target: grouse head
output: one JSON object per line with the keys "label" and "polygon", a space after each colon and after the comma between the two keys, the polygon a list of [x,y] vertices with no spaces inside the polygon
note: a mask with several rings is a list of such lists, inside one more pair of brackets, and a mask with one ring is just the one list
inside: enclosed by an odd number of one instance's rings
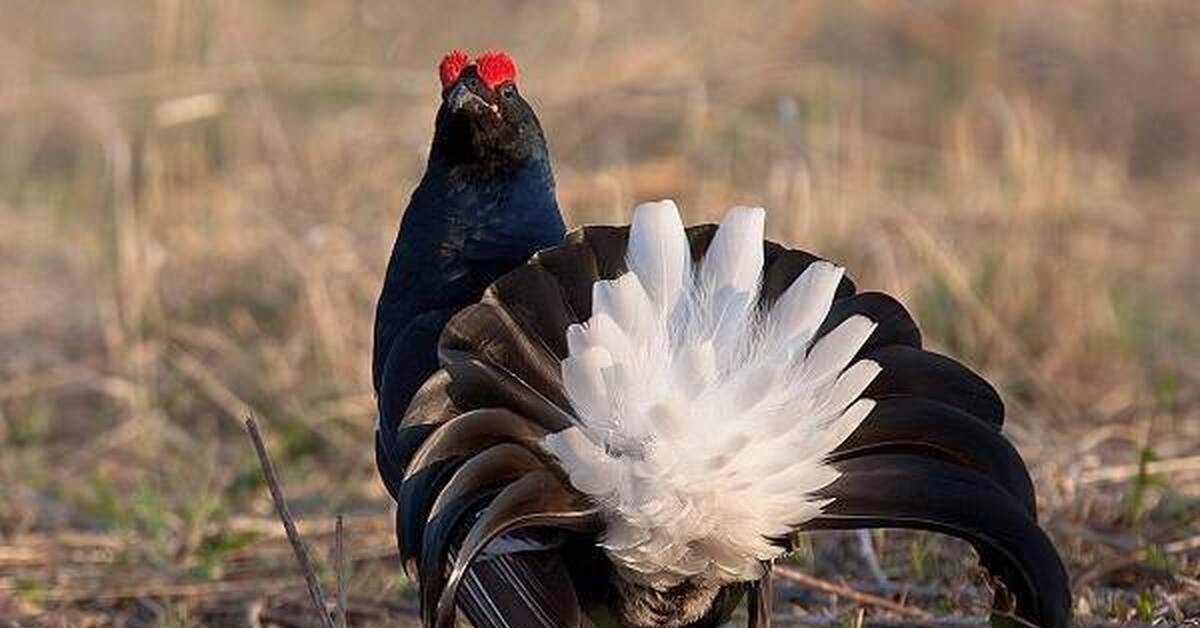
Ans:
{"label": "grouse head", "polygon": [[442,87],[442,103],[437,115],[433,155],[449,164],[475,164],[499,168],[516,166],[528,160],[547,158],[546,141],[539,121],[531,106],[519,93],[516,82],[518,70],[511,58],[503,52],[487,52],[472,60],[463,51],[455,50],[446,55],[440,63],[439,71]]}

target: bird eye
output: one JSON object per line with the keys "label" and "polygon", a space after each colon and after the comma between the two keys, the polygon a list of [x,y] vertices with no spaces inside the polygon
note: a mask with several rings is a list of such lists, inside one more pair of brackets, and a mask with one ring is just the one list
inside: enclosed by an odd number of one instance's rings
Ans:
{"label": "bird eye", "polygon": [[515,96],[515,87],[511,84],[506,84],[501,86],[499,90],[500,95],[505,98],[511,98]]}

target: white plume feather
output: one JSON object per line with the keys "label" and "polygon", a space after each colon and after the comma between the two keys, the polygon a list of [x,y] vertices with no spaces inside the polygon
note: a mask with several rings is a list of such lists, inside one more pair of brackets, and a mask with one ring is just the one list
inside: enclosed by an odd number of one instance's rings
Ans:
{"label": "white plume feather", "polygon": [[641,279],[652,301],[660,308],[676,303],[684,285],[685,277],[690,274],[690,253],[681,218],[673,201],[665,200],[659,202],[643,204],[635,208],[627,253],[629,270]]}
{"label": "white plume feather", "polygon": [[827,262],[812,263],[764,315],[757,307],[764,257],[762,237],[765,213],[761,208],[736,208],[727,213],[698,268],[690,263],[689,246],[677,208],[671,200],[644,204],[635,209],[627,250],[628,274],[593,285],[593,318],[566,331],[570,356],[562,362],[563,383],[580,425],[546,437],[544,447],[559,459],[573,486],[602,506],[609,522],[601,545],[627,576],[661,589],[695,576],[722,583],[760,578],[763,562],[777,557],[782,550],[768,540],[819,514],[827,502],[812,495],[838,477],[824,459],[857,428],[875,403],[860,396],[881,369],[873,361],[852,361],[876,326],[863,316],[852,316],[814,343],[814,336],[829,312],[843,270]]}

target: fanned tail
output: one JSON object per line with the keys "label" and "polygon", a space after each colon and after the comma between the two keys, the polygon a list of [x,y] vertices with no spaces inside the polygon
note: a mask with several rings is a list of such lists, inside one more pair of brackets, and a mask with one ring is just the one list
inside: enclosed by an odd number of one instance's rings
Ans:
{"label": "fanned tail", "polygon": [[406,568],[418,576],[426,625],[449,626],[456,604],[477,627],[584,625],[583,610],[605,607],[612,577],[661,586],[702,574],[729,582],[719,597],[727,604],[750,589],[756,626],[767,626],[770,595],[764,564],[787,550],[794,534],[820,528],[901,527],[938,531],[967,539],[1011,595],[1017,617],[1049,628],[1068,625],[1071,601],[1063,565],[1037,522],[1033,485],[1019,455],[1000,433],[1005,409],[993,387],[959,362],[921,349],[921,333],[903,306],[885,294],[858,292],[840,268],[810,254],[762,241],[762,210],[739,207],[719,226],[684,227],[672,202],[639,206],[631,228],[586,227],[496,282],[481,300],[452,319],[438,345],[442,369],[418,392],[390,442],[390,467],[404,470],[399,485],[398,537]]}

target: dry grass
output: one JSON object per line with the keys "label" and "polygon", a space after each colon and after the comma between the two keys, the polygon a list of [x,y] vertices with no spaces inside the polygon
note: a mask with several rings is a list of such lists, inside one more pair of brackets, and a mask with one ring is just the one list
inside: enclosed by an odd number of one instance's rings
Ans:
{"label": "dry grass", "polygon": [[[998,383],[1010,407],[1009,433],[1033,467],[1046,520],[1081,587],[1077,612],[1088,624],[1179,621],[1200,614],[1196,511],[1200,489],[1200,128],[1200,8],[1190,0],[978,3],[918,2],[631,3],[614,2],[451,4],[196,1],[0,2],[0,612],[18,625],[303,625],[303,593],[239,420],[251,409],[261,417],[295,510],[322,557],[332,542],[333,514],[348,512],[352,625],[411,619],[409,585],[395,573],[387,498],[375,478],[370,442],[373,408],[368,375],[372,307],[400,211],[423,166],[438,94],[434,65],[445,48],[504,46],[522,63],[522,89],[536,104],[552,142],[561,200],[572,222],[622,221],[635,200],[671,196],[698,221],[739,202],[767,205],[773,236],[844,262],[863,286],[894,292],[915,312],[933,346],[962,357]],[[980,617],[978,578],[960,545],[921,535],[888,533],[875,537],[892,582],[915,583],[908,598],[940,615]],[[862,568],[838,536],[826,536],[799,560],[812,572],[863,583]],[[854,607],[823,594],[783,590],[799,604],[780,607],[796,621],[855,623]]]}

